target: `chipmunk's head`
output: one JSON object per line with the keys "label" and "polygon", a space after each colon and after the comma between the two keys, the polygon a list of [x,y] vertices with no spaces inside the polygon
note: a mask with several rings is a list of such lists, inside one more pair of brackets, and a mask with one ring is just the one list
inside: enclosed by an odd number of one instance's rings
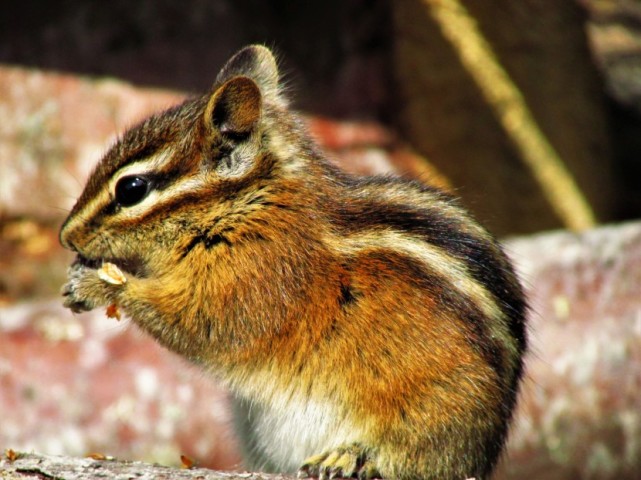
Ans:
{"label": "chipmunk's head", "polygon": [[144,276],[157,268],[170,267],[168,259],[183,255],[199,243],[209,245],[226,240],[225,233],[233,230],[240,217],[261,205],[261,191],[282,172],[283,165],[296,154],[288,145],[287,136],[298,128],[296,120],[289,115],[279,89],[279,73],[272,53],[263,46],[248,46],[232,57],[220,72],[209,93],[149,118],[125,133],[103,158],[90,177],[82,194],[61,229],[60,240],[63,246],[77,252],[80,260],[90,264],[109,260],[132,274]]}

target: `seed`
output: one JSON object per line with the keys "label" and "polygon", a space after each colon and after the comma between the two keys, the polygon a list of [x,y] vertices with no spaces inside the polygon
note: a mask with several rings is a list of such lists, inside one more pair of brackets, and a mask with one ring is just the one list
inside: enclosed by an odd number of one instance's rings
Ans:
{"label": "seed", "polygon": [[98,275],[100,279],[108,283],[115,285],[121,285],[126,283],[127,279],[119,268],[115,265],[106,261],[99,270],[98,268]]}

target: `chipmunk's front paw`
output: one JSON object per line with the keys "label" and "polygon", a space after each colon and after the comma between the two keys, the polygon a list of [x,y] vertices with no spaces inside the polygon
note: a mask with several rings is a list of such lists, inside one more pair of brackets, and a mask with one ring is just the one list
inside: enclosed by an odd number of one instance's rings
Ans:
{"label": "chipmunk's front paw", "polygon": [[61,294],[65,297],[63,305],[76,313],[91,310],[99,306],[111,303],[116,293],[115,286],[105,282],[99,277],[98,270],[78,263],[73,263],[68,270],[68,282],[63,286]]}
{"label": "chipmunk's front paw", "polygon": [[313,456],[308,458],[301,467],[298,472],[298,478],[307,478],[312,477],[320,480],[355,477],[364,480],[381,477],[372,459],[369,458],[365,449],[356,443],[345,447],[340,447],[322,454]]}

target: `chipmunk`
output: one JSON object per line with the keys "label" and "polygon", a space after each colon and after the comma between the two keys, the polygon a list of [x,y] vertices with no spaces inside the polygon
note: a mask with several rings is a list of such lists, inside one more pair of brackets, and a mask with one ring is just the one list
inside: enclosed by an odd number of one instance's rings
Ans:
{"label": "chipmunk", "polygon": [[[231,58],[219,73],[210,92],[147,119],[126,132],[100,161],[61,229],[60,243],[78,254],[63,290],[66,304],[74,313],[114,304],[164,346],[194,362],[225,384],[236,398],[235,415],[249,467],[278,472],[298,472],[299,476],[420,479],[488,479],[504,445],[518,390],[526,342],[526,301],[511,265],[496,241],[465,212],[451,195],[417,182],[389,177],[354,177],[331,165],[308,135],[300,118],[289,110],[273,54],[263,46],[248,46]],[[124,274],[123,282],[103,282],[97,272],[103,262],[114,263]]]}

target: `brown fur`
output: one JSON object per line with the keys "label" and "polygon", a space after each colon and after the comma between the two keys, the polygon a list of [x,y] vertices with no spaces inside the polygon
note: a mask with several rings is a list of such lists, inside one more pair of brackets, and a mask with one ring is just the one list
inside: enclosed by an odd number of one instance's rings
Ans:
{"label": "brown fur", "polygon": [[[165,346],[199,364],[227,384],[238,398],[237,414],[248,460],[254,467],[320,476],[333,475],[397,478],[453,479],[488,478],[503,446],[516,397],[525,347],[525,304],[520,287],[502,250],[450,197],[434,189],[398,179],[349,177],[327,164],[281,96],[275,62],[267,48],[254,46],[244,49],[226,64],[210,93],[151,118],[127,132],[97,167],[61,231],[61,243],[79,253],[64,290],[65,304],[76,312],[114,303]],[[149,191],[132,205],[117,190],[133,175],[146,179]],[[100,280],[95,269],[106,260],[126,271],[127,283],[112,286]]]}

